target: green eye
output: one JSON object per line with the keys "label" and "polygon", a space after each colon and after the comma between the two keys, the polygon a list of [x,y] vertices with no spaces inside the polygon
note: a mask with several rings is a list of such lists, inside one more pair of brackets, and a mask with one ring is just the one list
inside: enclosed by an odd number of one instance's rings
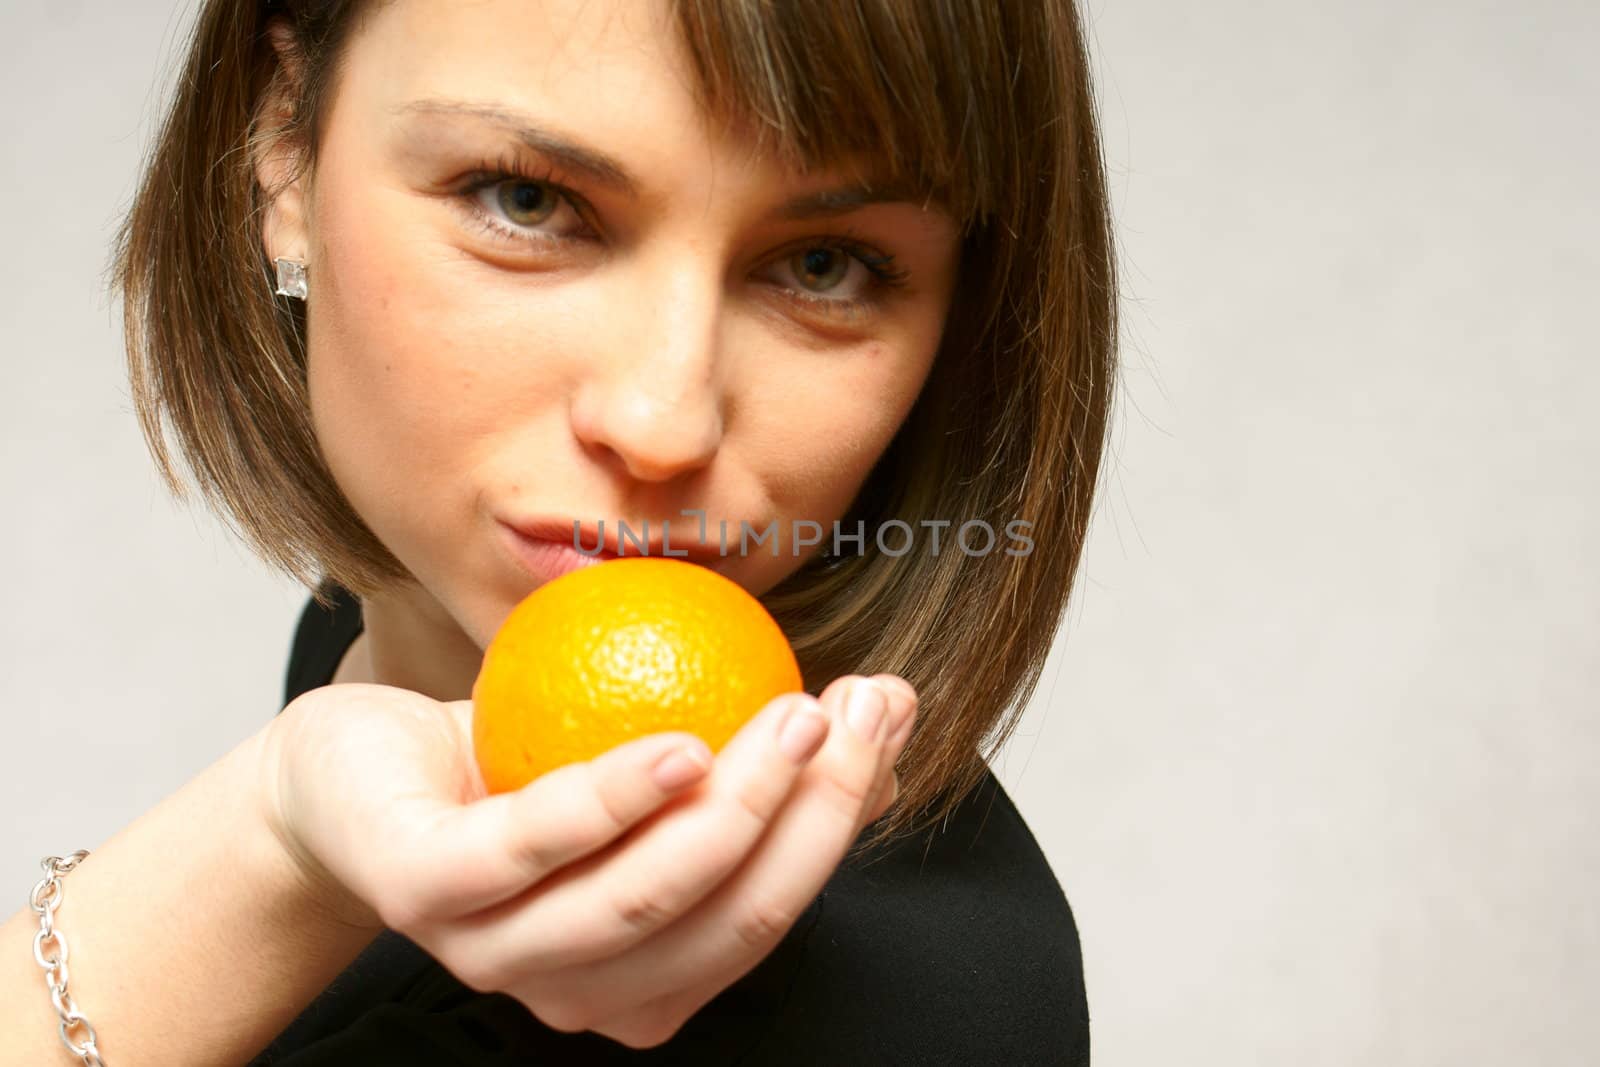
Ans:
{"label": "green eye", "polygon": [[829,247],[816,247],[797,254],[790,260],[797,277],[808,287],[823,291],[833,288],[848,275],[852,257],[837,249]]}
{"label": "green eye", "polygon": [[521,181],[506,181],[499,186],[498,202],[510,220],[519,225],[535,225],[549,217],[559,203],[560,197],[544,184]]}

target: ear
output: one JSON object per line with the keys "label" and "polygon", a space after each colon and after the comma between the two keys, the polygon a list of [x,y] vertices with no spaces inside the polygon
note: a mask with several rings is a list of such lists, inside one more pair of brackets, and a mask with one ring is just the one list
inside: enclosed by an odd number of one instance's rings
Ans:
{"label": "ear", "polygon": [[271,80],[257,111],[256,135],[252,140],[252,161],[262,193],[261,223],[263,247],[269,260],[281,257],[307,261],[311,247],[306,176],[299,172],[303,162],[303,148],[296,141],[292,124],[301,81],[301,55],[290,24],[282,18],[274,18],[265,29],[280,65]]}

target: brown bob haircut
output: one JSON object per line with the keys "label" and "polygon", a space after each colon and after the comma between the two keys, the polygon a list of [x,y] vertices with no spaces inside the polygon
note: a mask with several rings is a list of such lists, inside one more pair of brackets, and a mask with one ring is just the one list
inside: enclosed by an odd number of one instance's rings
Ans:
{"label": "brown bob haircut", "polygon": [[[884,844],[940,822],[979,781],[1032,695],[1074,585],[1107,433],[1116,360],[1117,294],[1114,241],[1088,56],[1074,0],[805,0],[671,0],[673,17],[693,63],[702,110],[801,171],[866,154],[952,209],[963,230],[955,295],[930,376],[917,402],[840,525],[847,532],[866,522],[865,550],[828,566],[814,557],[762,598],[793,642],[811,692],[844,673],[896,672],[921,693],[918,727],[900,760],[901,795],[865,844]],[[337,87],[341,49],[381,0],[205,0],[195,22],[184,65],[112,255],[112,286],[122,294],[132,391],[142,430],[166,484],[180,500],[188,493],[174,466],[174,446],[209,506],[269,564],[302,582],[324,604],[334,583],[360,596],[411,576],[349,505],[321,457],[308,406],[304,309],[275,295],[258,219],[269,194],[258,185],[252,156],[270,136],[314,166],[322,118]],[[932,552],[932,521],[1030,522],[1031,555],[953,551],[952,526]],[[291,83],[265,33],[270,18],[289,21],[301,76]],[[910,524],[913,550],[893,556],[879,550],[872,532],[891,518]],[[266,100],[287,93],[293,116],[268,128]]]}

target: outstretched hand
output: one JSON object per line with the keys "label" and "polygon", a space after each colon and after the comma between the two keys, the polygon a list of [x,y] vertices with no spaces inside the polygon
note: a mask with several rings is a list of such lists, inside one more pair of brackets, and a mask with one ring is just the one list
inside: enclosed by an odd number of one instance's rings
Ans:
{"label": "outstretched hand", "polygon": [[334,915],[376,933],[386,926],[408,936],[472,989],[513,995],[545,1024],[562,1031],[592,1030],[640,1049],[664,1042],[696,1011],[768,955],[823,887],[861,831],[885,812],[899,791],[893,766],[912,730],[917,694],[898,675],[837,678],[817,699],[795,692],[771,700],[712,760],[703,742],[688,733],[658,733],[623,744],[591,760],[557,768],[517,791],[488,795],[473,757],[470,701],[440,703],[408,690],[376,685],[331,685],[303,694],[276,717],[265,752],[266,818],[309,882],[323,889]]}

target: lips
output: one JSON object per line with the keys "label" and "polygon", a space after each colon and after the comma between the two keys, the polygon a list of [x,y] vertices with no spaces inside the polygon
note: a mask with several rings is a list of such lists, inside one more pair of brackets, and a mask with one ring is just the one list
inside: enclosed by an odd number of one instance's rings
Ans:
{"label": "lips", "polygon": [[575,519],[568,517],[540,516],[527,519],[501,520],[502,524],[529,541],[556,543],[598,560],[645,556],[684,559],[691,562],[709,564],[723,557],[716,543],[702,545],[694,541],[700,522],[681,517],[664,527],[663,520],[627,522],[629,537],[623,538],[620,524],[615,520],[605,519],[603,545],[599,522],[578,521],[576,543],[574,539]]}
{"label": "lips", "polygon": [[597,565],[616,556],[603,552],[592,555],[585,555],[574,549],[570,543],[530,538],[503,524],[500,527],[508,557],[525,573],[540,583],[551,580],[573,571]]}

